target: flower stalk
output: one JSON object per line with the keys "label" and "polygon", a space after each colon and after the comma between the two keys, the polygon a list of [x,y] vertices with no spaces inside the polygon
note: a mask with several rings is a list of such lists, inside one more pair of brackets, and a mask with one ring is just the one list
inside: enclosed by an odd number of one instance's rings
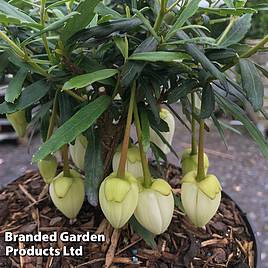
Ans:
{"label": "flower stalk", "polygon": [[68,153],[68,145],[67,144],[63,145],[63,146],[61,150],[62,154],[63,166],[63,176],[66,177],[70,177],[70,170],[69,166]]}
{"label": "flower stalk", "polygon": [[139,147],[141,158],[142,165],[144,178],[144,187],[149,189],[152,184],[152,181],[147,159],[145,154],[142,142],[142,133],[140,121],[138,112],[137,103],[135,103],[134,108],[134,116],[135,124],[137,135]]}
{"label": "flower stalk", "polygon": [[129,106],[125,132],[121,150],[121,156],[117,173],[117,177],[120,178],[125,178],[125,169],[127,158],[128,148],[129,144],[130,130],[132,120],[133,110],[135,99],[136,86],[136,82],[134,82],[131,89],[131,94]]}
{"label": "flower stalk", "polygon": [[197,180],[198,182],[202,181],[205,177],[206,176],[205,172],[204,161],[204,120],[202,119],[200,120],[199,137],[198,155],[198,163],[197,176]]}
{"label": "flower stalk", "polygon": [[192,147],[191,148],[191,155],[195,155],[197,154],[197,150],[196,135],[196,122],[194,118],[195,108],[195,93],[191,93],[191,101],[192,107],[191,124],[192,135],[191,138],[192,138],[191,143]]}

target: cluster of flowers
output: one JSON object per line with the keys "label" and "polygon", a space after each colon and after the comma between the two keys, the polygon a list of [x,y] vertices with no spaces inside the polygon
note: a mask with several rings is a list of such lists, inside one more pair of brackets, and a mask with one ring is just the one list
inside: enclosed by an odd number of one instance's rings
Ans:
{"label": "cluster of flowers", "polygon": [[[100,187],[99,194],[99,199],[101,208],[105,216],[114,228],[120,228],[124,226],[133,215],[142,226],[154,234],[160,234],[166,231],[172,219],[174,208],[174,200],[171,187],[165,180],[160,178],[156,179],[152,178],[152,182],[150,186],[145,187],[143,169],[140,152],[138,147],[132,144],[128,147],[125,178],[119,178],[117,174],[121,153],[119,149],[115,153],[113,159],[113,168],[114,172],[104,179]],[[181,199],[186,214],[195,226],[201,227],[208,223],[210,219],[214,216],[219,206],[221,198],[221,187],[217,178],[213,175],[207,175],[209,164],[208,156],[204,154],[205,177],[201,181],[197,179],[198,155],[192,153],[191,149],[185,149],[182,155],[181,163],[183,175],[181,191]],[[71,168],[69,176],[64,176],[63,171],[56,176],[57,170],[57,161],[55,156],[50,155],[38,163],[39,171],[46,183],[50,184],[49,190],[51,198],[56,207],[66,216],[71,219],[76,218],[82,206],[85,195],[84,182],[82,176],[76,171]],[[70,154],[75,165],[78,169],[83,170],[85,154],[88,142],[84,136],[80,135],[75,141],[74,145],[69,146]],[[27,124],[24,111],[8,115],[8,118],[19,136],[25,135]],[[161,133],[170,145],[174,136],[175,126],[175,121],[173,116],[167,109],[161,109],[160,116],[169,126],[169,131]],[[150,132],[151,142],[155,143],[164,153],[169,153],[169,148],[152,129]]]}

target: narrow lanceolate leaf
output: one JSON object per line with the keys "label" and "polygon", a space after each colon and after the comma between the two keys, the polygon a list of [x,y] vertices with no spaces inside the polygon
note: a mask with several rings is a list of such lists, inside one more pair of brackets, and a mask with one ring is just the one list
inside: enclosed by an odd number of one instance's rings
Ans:
{"label": "narrow lanceolate leaf", "polygon": [[258,144],[261,151],[266,158],[268,158],[268,144],[265,138],[259,130],[249,118],[245,115],[245,111],[243,110],[236,104],[227,98],[223,97],[219,93],[215,93],[218,104],[224,109],[230,112],[237,120],[241,121],[255,142]]}
{"label": "narrow lanceolate leaf", "polygon": [[[185,50],[198,62],[202,65],[204,69],[210,73],[213,77],[219,80],[226,90],[227,88],[228,90],[228,84],[225,76],[207,57],[199,47],[194,44],[185,44]],[[178,32],[177,31],[177,35],[180,39],[184,40],[189,38],[187,34],[182,31]]]}
{"label": "narrow lanceolate leaf", "polygon": [[53,31],[55,31],[64,26],[65,23],[76,15],[80,14],[77,12],[71,12],[71,13],[50,24],[36,33],[31,35],[30,37],[23,42],[25,44],[30,42],[28,41],[30,41],[36,37],[48,32]]}
{"label": "narrow lanceolate leaf", "polygon": [[135,232],[145,241],[147,245],[153,248],[155,248],[157,247],[156,243],[154,239],[155,235],[150,232],[141,225],[140,224],[136,219],[134,216],[132,216],[129,222],[134,231]]}
{"label": "narrow lanceolate leaf", "polygon": [[195,14],[199,7],[199,4],[201,0],[190,0],[192,1],[188,1],[188,3],[180,14],[177,20],[167,34],[166,37],[167,40],[180,28],[184,25],[187,20]]}
{"label": "narrow lanceolate leaf", "polygon": [[69,20],[68,21],[63,30],[61,37],[64,42],[65,42],[73,35],[79,31],[85,28],[91,21],[94,17],[95,13],[94,10],[97,5],[100,1],[101,0],[81,0],[76,10],[79,14],[76,15]]}
{"label": "narrow lanceolate leaf", "polygon": [[77,89],[85,87],[95,82],[103,80],[113,76],[119,72],[115,69],[104,69],[102,70],[98,70],[98,71],[82,75],[77,76],[71,79],[64,84],[63,89],[64,90]]}
{"label": "narrow lanceolate leaf", "polygon": [[5,101],[10,103],[14,103],[14,102],[20,95],[22,90],[23,84],[28,72],[26,69],[22,68],[21,68],[13,78],[9,84],[5,95]]}
{"label": "narrow lanceolate leaf", "polygon": [[85,187],[87,199],[89,203],[93,206],[98,206],[98,192],[99,186],[103,177],[104,171],[102,157],[101,143],[100,134],[98,129],[93,130],[92,127],[88,132],[88,144],[85,155]]}
{"label": "narrow lanceolate leaf", "polygon": [[229,16],[227,15],[240,16],[246,14],[252,14],[258,12],[254,9],[250,8],[201,8],[201,10],[205,11],[211,14],[215,14],[221,16]]}
{"label": "narrow lanceolate leaf", "polygon": [[141,110],[141,119],[142,137],[142,144],[145,152],[147,152],[150,147],[150,138],[149,121],[148,116],[146,111],[144,110],[145,109]]}
{"label": "narrow lanceolate leaf", "polygon": [[29,16],[21,11],[17,8],[13,6],[6,1],[2,0],[0,0],[0,20],[8,24],[10,23],[18,25],[20,24],[24,25],[28,25],[35,28],[39,28],[42,26],[37,23]]}
{"label": "narrow lanceolate leaf", "polygon": [[114,39],[114,41],[117,47],[118,48],[125,59],[128,58],[128,41],[127,37],[123,38],[119,36],[115,36]]}
{"label": "narrow lanceolate leaf", "polygon": [[202,101],[200,117],[203,119],[209,118],[213,112],[215,107],[215,96],[212,88],[211,85],[209,85],[205,87],[202,92]]}
{"label": "narrow lanceolate leaf", "polygon": [[[128,87],[131,83],[134,80],[138,78],[144,68],[146,64],[147,63],[141,62],[128,61],[124,66],[122,72],[121,77],[121,85],[124,87]],[[155,51],[157,47],[158,41],[153,37],[149,37],[143,41],[137,48],[134,52],[134,54],[137,53],[148,52]]]}
{"label": "narrow lanceolate leaf", "polygon": [[59,128],[56,131],[49,140],[48,140],[40,147],[38,151],[33,157],[33,161],[36,162],[43,159],[48,155],[55,152],[61,148],[65,144],[72,142],[76,137],[87,129],[101,116],[103,112],[107,109],[111,102],[111,98],[107,96],[102,96],[95,100],[91,102],[82,108],[75,114],[66,122]]}
{"label": "narrow lanceolate leaf", "polygon": [[188,54],[179,52],[171,52],[161,51],[157,51],[155,52],[150,52],[136,53],[129,57],[129,60],[143,61],[154,62],[162,61],[163,62],[181,62],[186,59],[190,59],[190,57]]}
{"label": "narrow lanceolate leaf", "polygon": [[25,88],[22,92],[20,96],[14,103],[10,103],[4,102],[0,104],[0,114],[13,113],[17,111],[19,111],[29,107],[38,101],[46,95],[50,88],[50,84],[40,80],[36,82]]}
{"label": "narrow lanceolate leaf", "polygon": [[254,63],[247,59],[239,59],[243,88],[246,91],[247,97],[249,101],[252,105],[254,109],[254,111],[260,111],[263,105],[264,93],[264,86],[260,75]]}
{"label": "narrow lanceolate leaf", "polygon": [[236,21],[231,29],[225,37],[220,44],[220,46],[225,47],[227,47],[237,43],[243,39],[249,30],[251,26],[252,14],[247,14],[241,17]]}

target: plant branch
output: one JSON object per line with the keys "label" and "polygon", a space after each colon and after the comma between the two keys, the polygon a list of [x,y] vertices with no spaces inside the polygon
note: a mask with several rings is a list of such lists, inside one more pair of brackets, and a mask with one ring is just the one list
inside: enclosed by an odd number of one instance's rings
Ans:
{"label": "plant branch", "polygon": [[149,188],[151,186],[152,182],[151,176],[148,164],[148,161],[145,153],[144,150],[142,142],[142,133],[140,121],[138,111],[137,104],[135,101],[134,110],[134,116],[135,124],[137,135],[140,153],[143,171],[144,179],[144,186],[145,188]]}
{"label": "plant branch", "polygon": [[86,101],[86,99],[80,96],[74,92],[70,90],[67,90],[63,92],[65,92],[65,93],[71,96],[80,102],[82,102]]}
{"label": "plant branch", "polygon": [[24,58],[25,56],[25,55],[24,51],[15,44],[4,32],[0,31],[0,38],[1,38],[10,45],[15,52],[19,57]]}
{"label": "plant branch", "polygon": [[260,48],[264,47],[264,46],[268,41],[268,35],[266,35],[261,41],[252,48],[250,49],[245,53],[240,56],[243,58],[247,58],[255,54]]}
{"label": "plant branch", "polygon": [[191,155],[195,155],[197,154],[197,150],[196,135],[196,122],[193,115],[194,115],[195,111],[195,93],[191,93],[191,97],[192,111],[191,121],[192,137],[191,144],[192,146],[191,151]]}
{"label": "plant branch", "polygon": [[136,86],[136,82],[134,82],[131,89],[131,95],[129,104],[128,113],[125,131],[123,142],[121,150],[121,155],[118,169],[117,173],[117,177],[121,178],[125,178],[125,167],[127,159],[128,149],[130,133],[131,122],[132,122],[133,109],[135,98]]}
{"label": "plant branch", "polygon": [[[242,54],[240,58],[248,58],[255,54],[260,48],[264,47],[264,46],[268,41],[268,35],[266,35],[260,42],[243,54]],[[227,70],[231,68],[237,64],[239,60],[240,59],[236,59],[235,61],[228,64],[222,67],[221,70],[222,72]]]}
{"label": "plant branch", "polygon": [[163,20],[164,16],[166,13],[166,1],[164,0],[160,0],[161,2],[160,6],[160,10],[155,22],[154,27],[155,32],[158,32]]}
{"label": "plant branch", "polygon": [[[40,15],[40,21],[42,26],[45,27],[45,22],[46,10],[45,8],[46,0],[41,0]],[[45,33],[43,34],[42,35],[42,41],[43,39],[45,49],[47,54],[50,61],[51,63],[53,60],[52,55],[49,48],[47,37],[46,33]]]}
{"label": "plant branch", "polygon": [[227,35],[230,31],[237,20],[237,17],[232,16],[230,19],[230,21],[228,25],[225,29],[224,31],[217,42],[217,46],[219,46],[224,40]]}

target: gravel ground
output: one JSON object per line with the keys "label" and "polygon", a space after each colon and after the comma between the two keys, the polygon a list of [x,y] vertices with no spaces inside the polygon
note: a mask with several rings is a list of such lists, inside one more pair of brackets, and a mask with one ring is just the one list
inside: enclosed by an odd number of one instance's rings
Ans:
{"label": "gravel ground", "polygon": [[[207,151],[210,161],[210,173],[214,173],[221,181],[224,189],[228,194],[236,200],[255,225],[261,246],[262,268],[268,268],[268,183],[267,179],[268,171],[268,161],[262,157],[258,150],[258,147],[245,135],[240,136],[229,131],[226,132],[226,138],[228,145],[228,151],[222,142],[216,130],[212,130],[206,137]],[[0,146],[0,187],[11,181],[27,171],[34,168],[30,163],[31,156],[26,145],[15,146],[14,144],[2,144]],[[175,135],[174,146],[178,151],[182,151],[184,148],[189,146],[189,137],[187,131],[181,127],[177,127]],[[40,139],[36,136],[30,148],[31,153],[35,151]],[[174,156],[170,155],[169,160],[175,164],[178,164],[178,160]]]}

